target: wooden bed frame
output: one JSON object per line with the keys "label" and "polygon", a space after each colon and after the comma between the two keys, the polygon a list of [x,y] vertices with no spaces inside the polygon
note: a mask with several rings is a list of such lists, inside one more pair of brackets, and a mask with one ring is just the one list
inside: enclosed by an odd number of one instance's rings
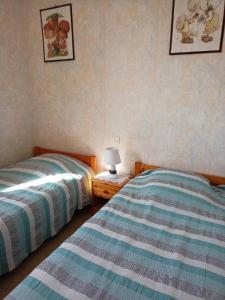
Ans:
{"label": "wooden bed frame", "polygon": [[93,170],[95,173],[96,171],[96,156],[90,155],[85,155],[68,152],[64,152],[64,151],[50,149],[38,147],[39,146],[35,146],[34,149],[34,154],[35,156],[50,153],[55,153],[59,154],[66,155],[79,160],[90,166]]}
{"label": "wooden bed frame", "polygon": [[[135,176],[136,176],[141,173],[147,170],[152,170],[156,169],[161,168],[163,167],[152,165],[147,164],[140,162],[135,162]],[[209,180],[212,185],[216,185],[225,184],[225,177],[218,176],[214,175],[212,175],[201,173],[195,173],[201,175],[205,177]]]}

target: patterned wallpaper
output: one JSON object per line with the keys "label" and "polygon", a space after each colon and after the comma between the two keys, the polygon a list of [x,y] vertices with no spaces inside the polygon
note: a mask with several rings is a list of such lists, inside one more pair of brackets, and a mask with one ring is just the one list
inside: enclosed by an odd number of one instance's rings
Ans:
{"label": "patterned wallpaper", "polygon": [[28,71],[26,47],[26,34],[22,29],[24,26],[24,18],[22,9],[24,6],[24,1],[2,0],[0,2],[0,21],[1,31],[0,54],[0,166],[6,166],[6,165],[30,156],[32,147],[31,122],[31,102],[28,96],[27,86],[28,82]]}
{"label": "patterned wallpaper", "polygon": [[[159,165],[220,174],[225,175],[225,46],[222,53],[172,56],[168,56],[169,46],[172,0],[71,0],[73,7],[74,29],[76,60],[69,62],[43,63],[43,58],[39,10],[53,5],[52,0],[27,1],[25,10],[30,12],[25,17],[27,22],[25,38],[28,42],[25,50],[28,64],[29,84],[29,95],[33,111],[33,142],[43,146],[95,154],[99,157],[100,168],[104,167],[101,154],[106,146],[114,145],[114,136],[120,136],[121,141],[119,146],[123,163],[119,168],[124,171],[132,171],[135,160],[142,160],[146,162]],[[69,1],[57,0],[53,4],[63,4]]]}

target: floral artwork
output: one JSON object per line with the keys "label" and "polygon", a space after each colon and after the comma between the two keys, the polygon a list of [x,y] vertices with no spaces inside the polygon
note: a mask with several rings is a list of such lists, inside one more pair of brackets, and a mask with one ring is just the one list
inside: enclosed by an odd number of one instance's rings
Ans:
{"label": "floral artwork", "polygon": [[72,7],[71,3],[66,5],[58,6],[46,9],[42,9],[40,12],[41,16],[42,34],[43,40],[44,60],[45,62],[65,60],[74,60],[74,49],[73,34],[72,11]]}
{"label": "floral artwork", "polygon": [[225,0],[173,0],[173,13],[171,31],[170,54],[179,54],[211,52],[220,52],[222,49],[222,43],[224,27],[224,18]]}

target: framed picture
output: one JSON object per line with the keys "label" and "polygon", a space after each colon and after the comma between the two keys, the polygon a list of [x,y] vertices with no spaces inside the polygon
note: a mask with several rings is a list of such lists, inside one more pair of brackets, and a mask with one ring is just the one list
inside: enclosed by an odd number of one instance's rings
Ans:
{"label": "framed picture", "polygon": [[210,53],[208,52],[221,52],[222,48],[224,28],[225,0],[173,0],[170,46],[170,55],[179,54]]}
{"label": "framed picture", "polygon": [[43,44],[44,60],[46,62],[62,61],[75,59],[74,46],[73,30],[72,9],[72,4],[67,4],[65,5],[57,6],[45,9],[40,10],[41,23]]}

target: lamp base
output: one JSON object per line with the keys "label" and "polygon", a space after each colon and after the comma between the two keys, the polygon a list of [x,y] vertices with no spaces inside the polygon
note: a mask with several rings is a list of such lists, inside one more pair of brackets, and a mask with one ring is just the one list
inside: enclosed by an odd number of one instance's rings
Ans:
{"label": "lamp base", "polygon": [[116,175],[117,173],[116,169],[112,170],[109,170],[109,173],[113,175]]}
{"label": "lamp base", "polygon": [[111,166],[111,168],[109,170],[108,177],[111,178],[116,178],[117,176],[117,171],[115,167],[116,166]]}

